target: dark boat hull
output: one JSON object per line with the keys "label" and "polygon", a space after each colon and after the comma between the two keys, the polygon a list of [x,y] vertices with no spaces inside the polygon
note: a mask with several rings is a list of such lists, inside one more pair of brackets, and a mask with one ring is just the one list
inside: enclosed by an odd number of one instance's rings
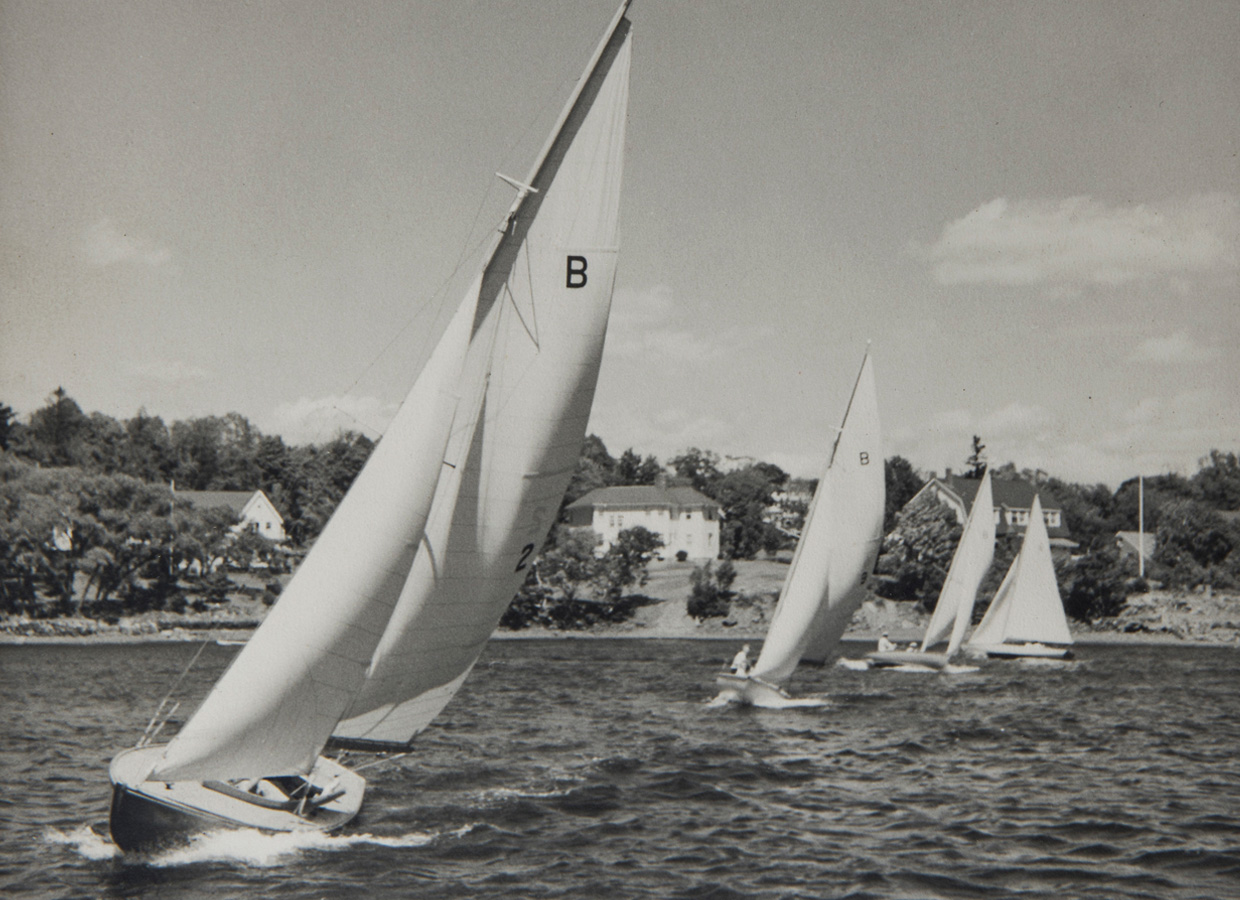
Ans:
{"label": "dark boat hull", "polygon": [[867,653],[865,658],[873,667],[888,667],[913,666],[925,668],[942,669],[946,666],[948,661],[945,653],[925,652],[914,650],[876,651]]}
{"label": "dark boat hull", "polygon": [[147,780],[147,776],[162,754],[163,747],[148,747],[122,752],[113,760],[110,772],[113,788],[109,826],[114,841],[124,852],[149,852],[186,843],[199,834],[228,829],[252,829],[267,833],[294,832],[331,832],[347,824],[360,810],[365,784],[364,779],[332,760],[321,757],[305,780],[315,787],[308,800],[274,799],[221,782],[164,782]]}
{"label": "dark boat hull", "polygon": [[123,785],[114,785],[110,813],[110,829],[113,841],[123,852],[149,852],[186,843],[197,834],[239,826],[225,818],[213,816],[190,808],[165,804]]}

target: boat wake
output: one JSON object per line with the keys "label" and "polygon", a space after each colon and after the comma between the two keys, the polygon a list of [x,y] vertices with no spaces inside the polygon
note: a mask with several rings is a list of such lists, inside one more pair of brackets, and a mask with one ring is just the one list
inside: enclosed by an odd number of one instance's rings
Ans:
{"label": "boat wake", "polygon": [[837,660],[836,665],[850,671],[867,671],[870,667],[870,663],[864,659],[853,659],[841,657]]}
{"label": "boat wake", "polygon": [[[87,826],[82,826],[71,832],[48,831],[46,838],[49,843],[65,845],[86,859],[94,860],[117,858],[139,865],[157,868],[171,868],[209,862],[237,863],[258,868],[276,867],[285,864],[289,859],[307,851],[332,852],[360,846],[374,846],[390,848],[424,847],[441,835],[424,832],[390,836],[366,834],[326,834],[318,831],[266,833],[251,829],[227,829],[198,835],[185,845],[147,854],[124,854],[116,845]],[[452,836],[460,836],[468,831],[468,827],[447,833]]]}
{"label": "boat wake", "polygon": [[705,704],[707,708],[715,708],[724,707],[730,704],[745,705],[767,709],[809,709],[827,707],[830,701],[823,695],[811,695],[803,697],[786,697],[770,694],[764,694],[757,700],[747,701],[735,691],[726,689]]}
{"label": "boat wake", "polygon": [[82,857],[89,860],[101,860],[120,856],[121,852],[117,846],[108,839],[99,835],[89,825],[82,825],[69,832],[63,832],[58,829],[49,829],[44,836],[47,843],[54,845],[62,845],[68,847]]}
{"label": "boat wake", "polygon": [[949,664],[944,667],[943,672],[946,674],[965,674],[974,673],[980,671],[980,666],[963,664],[959,665]]}

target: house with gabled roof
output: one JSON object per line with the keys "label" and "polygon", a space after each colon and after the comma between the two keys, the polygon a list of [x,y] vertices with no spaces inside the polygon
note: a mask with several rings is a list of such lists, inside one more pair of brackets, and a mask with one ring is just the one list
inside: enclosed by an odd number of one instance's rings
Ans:
{"label": "house with gabled roof", "polygon": [[[1061,502],[1045,487],[1037,487],[1023,479],[1005,480],[991,477],[996,537],[1013,534],[1023,535],[1028,525],[1034,495],[1039,497],[1052,550],[1070,551],[1078,547],[1064,523]],[[933,477],[906,505],[911,505],[928,494],[952,509],[958,521],[964,522],[972,508],[981,480],[952,474],[949,468],[943,477]]]}
{"label": "house with gabled roof", "polygon": [[568,506],[565,511],[568,524],[575,527],[591,527],[602,539],[597,552],[603,553],[616,541],[621,531],[639,526],[659,535],[665,543],[661,551],[664,558],[673,557],[683,550],[688,559],[714,559],[719,553],[721,505],[717,502],[688,485],[667,485],[663,482],[653,485],[610,486],[591,491]]}
{"label": "house with gabled roof", "polygon": [[188,491],[178,490],[173,486],[174,503],[186,502],[199,509],[218,508],[229,508],[241,519],[235,530],[249,530],[275,543],[282,543],[286,538],[283,518],[263,490],[243,491]]}

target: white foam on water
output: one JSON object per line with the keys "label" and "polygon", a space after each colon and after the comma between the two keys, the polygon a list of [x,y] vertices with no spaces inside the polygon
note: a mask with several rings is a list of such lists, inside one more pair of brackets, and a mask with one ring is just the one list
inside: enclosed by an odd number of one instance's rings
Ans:
{"label": "white foam on water", "polygon": [[840,657],[837,661],[836,665],[851,671],[863,671],[867,670],[871,667],[869,661],[862,659],[859,660]]}
{"label": "white foam on water", "polygon": [[947,674],[963,674],[972,673],[980,671],[980,667],[975,665],[969,665],[963,664],[959,665],[951,664],[947,664],[943,671]]}
{"label": "white foam on water", "polygon": [[119,856],[121,852],[117,846],[108,839],[98,835],[89,825],[82,825],[67,833],[54,828],[48,830],[45,834],[45,840],[50,844],[67,846],[83,857],[90,860],[102,860]]}
{"label": "white foam on water", "polygon": [[275,867],[306,851],[332,852],[362,845],[369,845],[393,848],[422,847],[432,842],[437,835],[421,832],[395,836],[377,836],[369,834],[328,834],[318,831],[266,833],[251,829],[225,829],[196,836],[186,845],[158,852],[148,857],[144,862],[155,867],[174,867],[206,862],[233,862],[261,868]]}

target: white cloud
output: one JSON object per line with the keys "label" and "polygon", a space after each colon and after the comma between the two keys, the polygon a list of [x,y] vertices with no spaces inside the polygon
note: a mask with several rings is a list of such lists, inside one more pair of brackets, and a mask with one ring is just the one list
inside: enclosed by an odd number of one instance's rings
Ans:
{"label": "white cloud", "polygon": [[1167,336],[1149,338],[1136,347],[1131,358],[1136,361],[1167,364],[1204,361],[1215,357],[1215,350],[1196,344],[1186,332],[1181,331]]}
{"label": "white cloud", "polygon": [[1067,481],[1087,484],[1101,482],[1114,488],[1135,475],[1174,472],[1190,475],[1198,469],[1198,461],[1213,448],[1227,449],[1240,445],[1240,422],[1233,405],[1207,389],[1197,389],[1166,397],[1145,397],[1124,411],[1082,425],[1060,421],[1044,408],[1014,405],[976,416],[963,409],[940,414],[924,425],[910,424],[890,429],[887,454],[903,456],[929,472],[941,472],[947,466],[959,471],[970,452],[972,434],[981,435],[986,447],[985,456],[997,466],[1011,461],[1020,469],[1039,469]]}
{"label": "white cloud", "polygon": [[180,360],[158,359],[150,359],[141,361],[129,361],[128,366],[131,373],[144,380],[165,384],[182,384],[190,382],[200,382],[212,380],[212,374],[208,371]]}
{"label": "white cloud", "polygon": [[1054,201],[994,199],[944,227],[939,239],[928,247],[914,247],[914,253],[932,264],[937,282],[945,284],[1047,285],[1063,296],[1084,285],[1116,285],[1158,277],[1181,283],[1188,277],[1230,272],[1240,267],[1240,201],[1230,194],[1212,194],[1164,203],[1111,207],[1085,196]]}
{"label": "white cloud", "polygon": [[330,440],[341,430],[358,431],[373,439],[379,437],[397,410],[398,404],[384,401],[372,396],[329,396],[318,398],[304,397],[292,402],[278,404],[262,427],[265,432],[280,434],[288,444],[320,443]]}
{"label": "white cloud", "polygon": [[664,284],[643,290],[621,289],[615,292],[609,322],[605,353],[609,359],[630,363],[637,362],[646,367],[659,363],[698,364],[728,358],[750,344],[766,330],[741,331],[737,329],[718,330],[713,320],[699,314],[689,303],[677,300],[672,289]]}
{"label": "white cloud", "polygon": [[102,267],[124,262],[135,262],[153,266],[160,266],[172,257],[168,248],[160,246],[147,238],[122,230],[107,216],[88,228],[84,236],[84,252],[89,264]]}

